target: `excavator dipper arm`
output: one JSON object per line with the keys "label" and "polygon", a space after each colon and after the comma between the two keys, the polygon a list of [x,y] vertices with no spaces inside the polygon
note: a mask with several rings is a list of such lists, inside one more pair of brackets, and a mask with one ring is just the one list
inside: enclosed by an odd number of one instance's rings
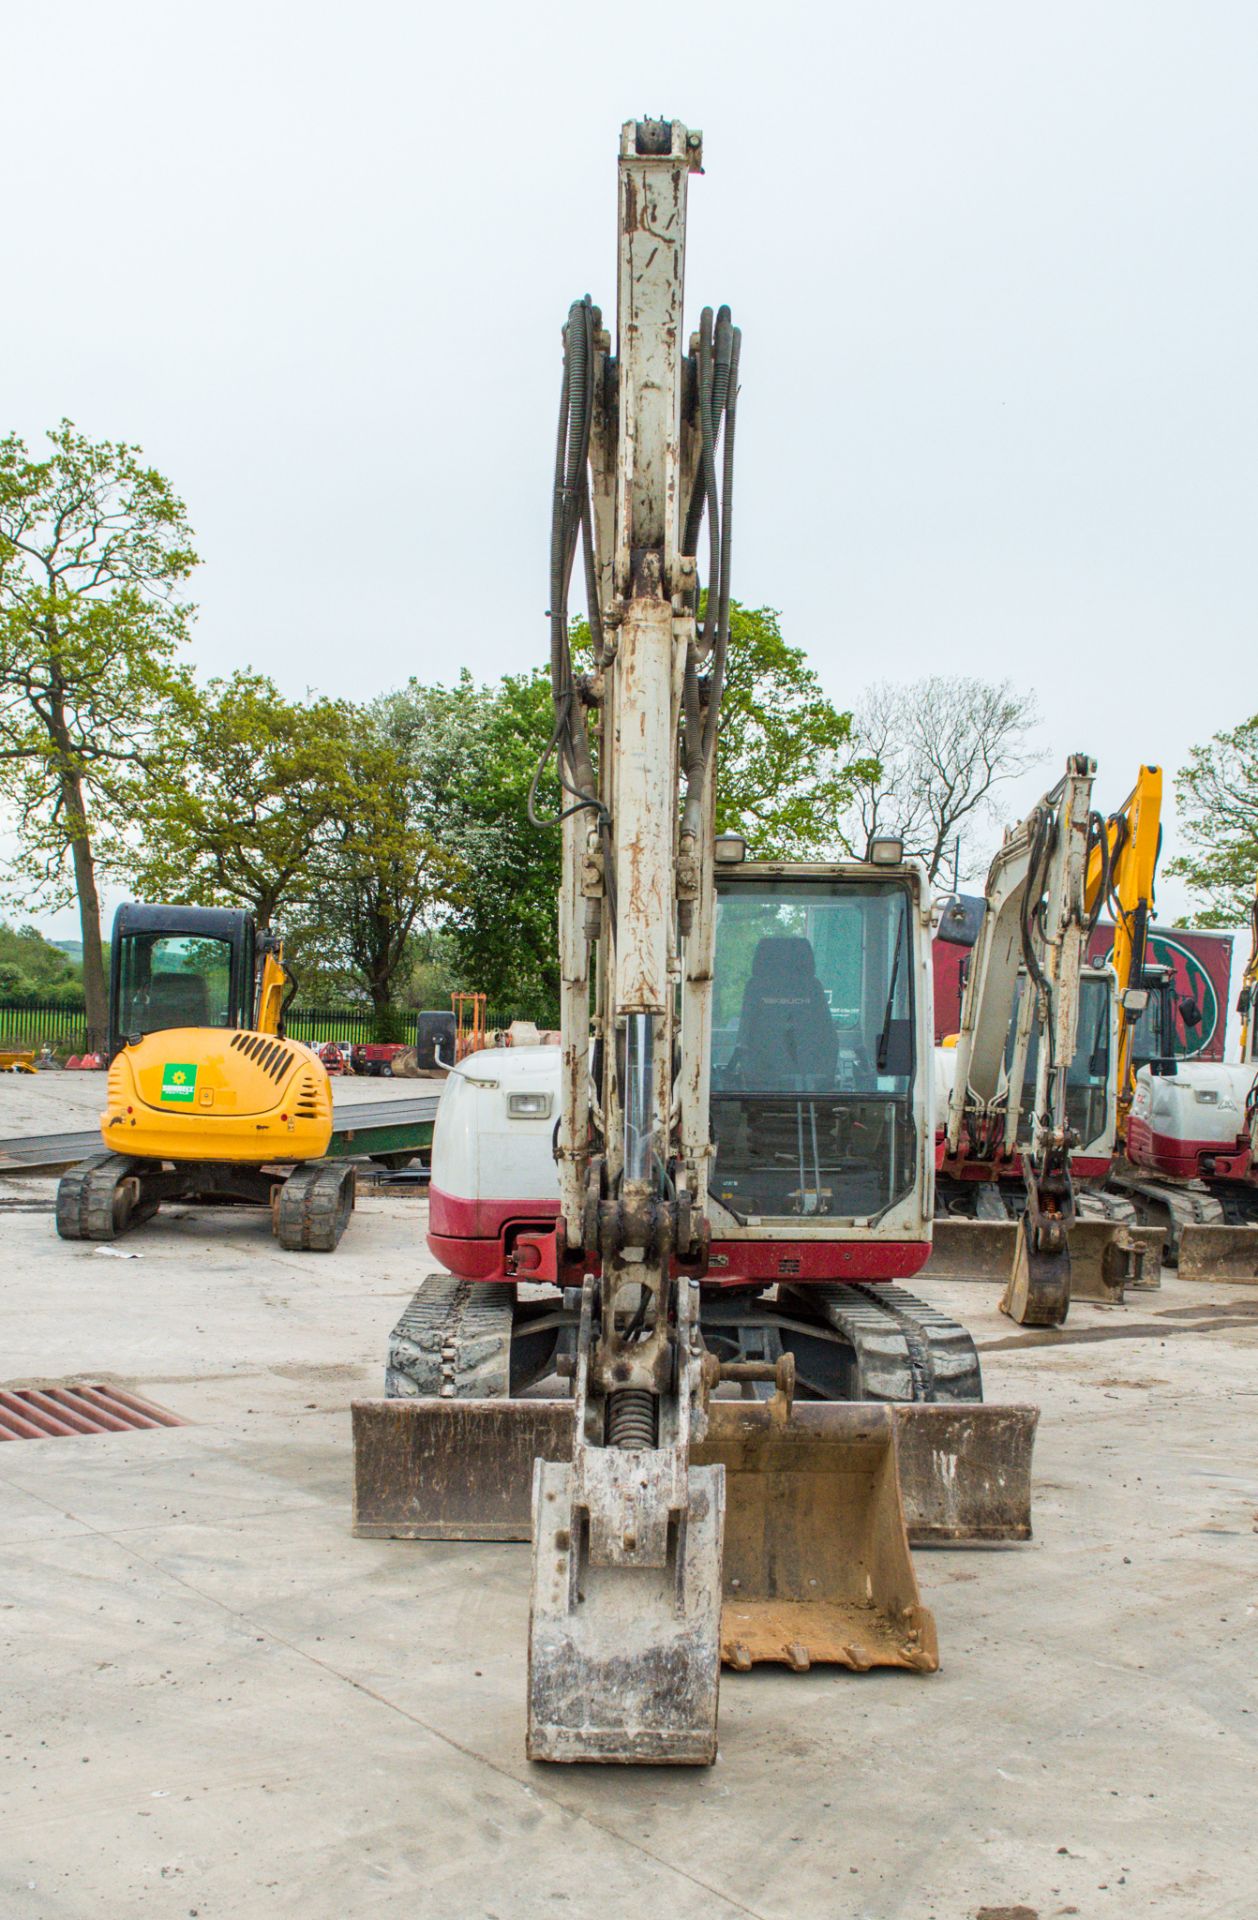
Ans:
{"label": "excavator dipper arm", "polygon": [[[1022,1118],[1021,1096],[1032,1027],[1039,1037],[1030,1151],[1020,1155],[1028,1202],[1015,1239],[1013,1267],[1000,1305],[1019,1324],[1060,1325],[1067,1315],[1070,1296],[1069,1229],[1075,1216],[1069,1154],[1073,1143],[1066,1110],[1066,1076],[1076,1050],[1080,979],[1089,927],[1084,901],[1084,882],[1093,825],[1091,792],[1096,763],[1084,755],[1072,755],[1062,779],[1007,836],[992,862],[985,889],[986,910],[975,945],[963,1002],[954,1081],[948,1105],[945,1167],[964,1158],[1013,1161]],[[1006,1069],[1006,1050],[1016,1007],[1012,1056]],[[1017,991],[1021,970],[1026,989]]]}

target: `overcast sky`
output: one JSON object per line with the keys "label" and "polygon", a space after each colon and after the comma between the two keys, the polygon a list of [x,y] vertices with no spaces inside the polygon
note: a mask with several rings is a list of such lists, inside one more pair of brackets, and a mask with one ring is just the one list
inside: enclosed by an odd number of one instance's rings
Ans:
{"label": "overcast sky", "polygon": [[870,679],[971,671],[1036,691],[1043,770],[1008,798],[1011,819],[1079,748],[1100,759],[1097,800],[1107,810],[1127,794],[1141,758],[1181,766],[1189,747],[1254,711],[1258,113],[1258,10],[1252,0],[823,4],[448,5],[271,3],[14,5],[4,6],[5,176],[2,425],[32,439],[64,413],[90,434],[136,440],[185,496],[198,537],[196,663],[208,673],[252,664],[285,688],[370,696],[407,677],[494,676],[544,659],[549,494],[560,326],[569,300],[587,291],[613,311],[616,150],[623,118],[673,114],[704,131],[707,174],[691,186],[689,306],[730,301],[744,334],[733,590],[745,603],[774,605],[838,702],[850,706]]}

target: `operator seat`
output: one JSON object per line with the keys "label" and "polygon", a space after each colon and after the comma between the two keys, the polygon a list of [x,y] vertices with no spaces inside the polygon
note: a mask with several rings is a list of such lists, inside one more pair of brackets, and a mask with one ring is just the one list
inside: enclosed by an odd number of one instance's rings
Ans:
{"label": "operator seat", "polygon": [[165,972],[153,974],[150,983],[148,1004],[143,1013],[141,1025],[144,1032],[149,1033],[180,1027],[200,1027],[210,1024],[207,983],[200,975]]}
{"label": "operator seat", "polygon": [[812,942],[802,936],[771,936],[759,940],[743,999],[736,1051],[742,1090],[749,1092],[802,1093],[833,1089],[837,1059],[837,1037],[824,992],[817,976]]}

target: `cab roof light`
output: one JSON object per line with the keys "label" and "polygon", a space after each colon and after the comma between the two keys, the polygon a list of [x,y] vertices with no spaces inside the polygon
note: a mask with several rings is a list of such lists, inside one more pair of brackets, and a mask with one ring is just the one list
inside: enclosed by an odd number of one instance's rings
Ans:
{"label": "cab roof light", "polygon": [[737,833],[726,832],[716,836],[714,844],[714,859],[719,864],[739,864],[745,860],[747,851],[745,838]]}
{"label": "cab roof light", "polygon": [[865,857],[868,864],[890,866],[902,864],[904,857],[904,842],[901,837],[886,835],[870,836]]}

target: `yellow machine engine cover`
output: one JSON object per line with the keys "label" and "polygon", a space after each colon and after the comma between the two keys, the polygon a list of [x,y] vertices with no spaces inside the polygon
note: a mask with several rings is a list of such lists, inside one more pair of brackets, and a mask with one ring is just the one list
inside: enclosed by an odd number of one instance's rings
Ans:
{"label": "yellow machine engine cover", "polygon": [[326,1150],[332,1134],[331,1086],[324,1065],[307,1049],[291,1041],[253,1032],[197,1028],[175,1028],[148,1035],[124,1048],[109,1068],[107,1109],[102,1118],[102,1135],[109,1150],[133,1156],[174,1161],[219,1161],[252,1164],[320,1158]]}

